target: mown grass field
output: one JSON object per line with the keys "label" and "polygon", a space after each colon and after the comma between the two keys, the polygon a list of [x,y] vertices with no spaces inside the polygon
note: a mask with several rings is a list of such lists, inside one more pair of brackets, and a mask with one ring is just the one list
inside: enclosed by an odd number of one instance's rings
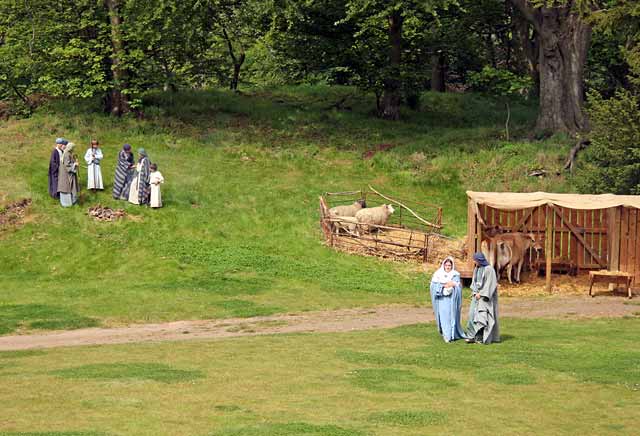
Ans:
{"label": "mown grass field", "polygon": [[490,346],[444,343],[430,324],[352,333],[282,335],[221,340],[73,348],[0,353],[0,396],[3,400],[0,424],[1,435],[151,435],[272,436],[459,435],[514,435],[637,434],[637,411],[640,404],[640,350],[636,339],[640,318],[575,321],[503,320],[504,342]]}
{"label": "mown grass field", "polygon": [[[239,316],[396,303],[424,304],[426,279],[416,265],[403,265],[335,253],[322,245],[317,222],[317,198],[322,192],[362,188],[370,184],[391,195],[443,205],[446,233],[459,237],[465,233],[466,209],[465,190],[571,190],[571,182],[553,172],[561,167],[569,142],[559,136],[542,142],[525,140],[503,141],[504,108],[476,95],[424,94],[421,112],[406,112],[401,123],[386,122],[370,116],[373,101],[346,87],[299,87],[257,90],[238,95],[222,91],[147,95],[144,119],[113,119],[96,111],[94,102],[54,102],[28,119],[0,123],[0,198],[3,205],[23,197],[33,198],[30,217],[22,228],[5,230],[0,235],[0,258],[3,291],[0,296],[0,334],[37,329],[61,329],[126,323]],[[90,138],[100,139],[105,155],[103,168],[107,190],[96,195],[84,191],[80,208],[63,209],[47,195],[47,167],[53,139],[62,135],[79,144],[79,153],[83,153]],[[110,191],[116,154],[124,142],[146,149],[167,180],[163,188],[164,209],[152,210],[112,200]],[[97,204],[124,208],[131,217],[116,223],[97,223],[85,215],[88,207]],[[535,106],[514,106],[512,134],[526,138],[535,116]],[[397,147],[363,161],[362,152],[385,142]],[[348,112],[326,109],[343,95],[351,95],[346,104],[354,108]],[[542,179],[527,177],[529,170],[544,167],[553,175]]]}

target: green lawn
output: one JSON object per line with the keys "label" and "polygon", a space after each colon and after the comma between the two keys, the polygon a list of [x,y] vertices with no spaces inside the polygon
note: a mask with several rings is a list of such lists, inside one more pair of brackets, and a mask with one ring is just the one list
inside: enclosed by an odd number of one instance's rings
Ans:
{"label": "green lawn", "polygon": [[0,396],[3,400],[0,435],[250,435],[271,436],[422,435],[428,434],[483,435],[514,435],[637,434],[637,411],[640,406],[640,348],[636,339],[640,318],[625,319],[577,321],[503,320],[504,343],[487,346],[442,342],[432,323],[386,330],[333,334],[304,334],[251,337],[222,340],[53,349],[47,351],[0,352]]}
{"label": "green lawn", "polygon": [[[571,182],[559,175],[541,179],[526,176],[532,168],[545,167],[553,174],[562,164],[569,143],[559,136],[542,142],[503,141],[503,108],[474,95],[425,94],[423,111],[403,113],[406,120],[395,124],[371,117],[372,99],[356,95],[350,100],[353,111],[325,110],[342,95],[356,92],[351,88],[317,86],[258,90],[237,95],[222,91],[147,95],[143,119],[115,119],[96,112],[94,101],[54,102],[28,119],[0,123],[0,205],[24,197],[33,198],[32,212],[24,228],[0,231],[0,261],[3,287],[0,297],[0,334],[33,329],[60,329],[139,322],[255,315],[395,303],[422,304],[426,279],[415,265],[404,265],[336,253],[322,245],[317,222],[318,196],[325,191],[359,189],[370,184],[391,195],[443,205],[446,234],[462,236],[466,228],[466,190],[571,190]],[[48,197],[46,174],[51,145],[58,135],[75,141],[81,154],[92,136],[100,140],[106,157],[102,164],[108,190],[98,194],[83,193],[82,206],[64,210]],[[110,191],[116,154],[124,142],[146,149],[167,180],[163,188],[164,209],[151,210],[111,200]],[[98,204],[125,208],[132,217],[116,223],[95,223],[86,214],[87,207]],[[535,117],[535,106],[514,106],[512,133],[525,137]],[[385,142],[397,147],[363,161],[362,152]]]}

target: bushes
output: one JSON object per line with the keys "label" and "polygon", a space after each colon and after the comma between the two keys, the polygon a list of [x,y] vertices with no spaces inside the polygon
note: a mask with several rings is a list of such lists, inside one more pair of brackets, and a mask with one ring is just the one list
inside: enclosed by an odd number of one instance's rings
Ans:
{"label": "bushes", "polygon": [[584,162],[580,167],[576,182],[578,189],[584,193],[601,193],[610,192],[616,194],[640,194],[640,101],[637,96],[627,90],[617,92],[612,99],[604,99],[601,95],[594,93],[589,96],[589,114],[592,122],[591,145],[586,151],[584,157]]}

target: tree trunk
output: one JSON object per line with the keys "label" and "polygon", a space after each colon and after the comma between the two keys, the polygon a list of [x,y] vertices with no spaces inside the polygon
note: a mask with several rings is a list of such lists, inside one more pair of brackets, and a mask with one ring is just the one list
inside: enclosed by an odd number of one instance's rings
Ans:
{"label": "tree trunk", "polygon": [[445,79],[446,63],[444,54],[440,51],[432,56],[432,63],[431,86],[431,90],[435,92],[445,92],[446,88]]}
{"label": "tree trunk", "polygon": [[384,81],[384,93],[382,99],[382,109],[380,115],[383,118],[391,120],[398,120],[400,116],[401,87],[400,72],[402,41],[402,32],[403,18],[400,11],[395,11],[388,17],[389,29],[388,28],[390,45],[389,62],[389,70]]}
{"label": "tree trunk", "polygon": [[527,0],[511,0],[526,19],[534,25],[539,41],[538,65],[540,77],[540,105],[536,127],[538,131],[553,133],[560,132],[575,133],[588,129],[588,121],[583,109],[584,98],[583,85],[584,70],[591,38],[591,26],[572,11],[573,1],[568,1],[566,6],[534,8],[528,5]]}
{"label": "tree trunk", "polygon": [[244,62],[245,58],[245,53],[241,53],[236,62],[234,62],[234,68],[233,75],[230,88],[236,92],[238,88],[239,78],[241,67]]}
{"label": "tree trunk", "polygon": [[587,24],[576,15],[570,12],[569,7],[563,8],[541,8],[542,24],[540,28],[540,47],[539,60],[540,82],[540,110],[536,127],[539,131],[564,132],[574,133],[588,129],[588,120],[583,111],[584,99],[583,77],[591,36],[591,26]]}
{"label": "tree trunk", "polygon": [[242,51],[239,57],[236,56],[234,50],[231,40],[226,29],[222,26],[223,35],[227,43],[228,51],[232,61],[233,65],[233,74],[230,83],[230,90],[237,91],[238,87],[240,71],[241,67],[245,60],[246,55]]}
{"label": "tree trunk", "polygon": [[129,103],[127,97],[123,92],[126,87],[126,81],[127,73],[122,63],[122,59],[124,52],[124,44],[121,30],[122,20],[119,9],[120,5],[120,0],[104,0],[109,13],[111,32],[111,39],[113,52],[111,58],[111,70],[113,78],[112,87],[106,100],[106,110],[114,115],[119,116],[129,111]]}
{"label": "tree trunk", "polygon": [[519,70],[529,75],[533,81],[534,85],[534,95],[539,97],[540,78],[538,66],[539,52],[539,47],[537,35],[535,29],[530,22],[525,19],[517,10],[513,10],[511,15],[513,28],[513,36],[519,49],[519,53],[517,65]]}

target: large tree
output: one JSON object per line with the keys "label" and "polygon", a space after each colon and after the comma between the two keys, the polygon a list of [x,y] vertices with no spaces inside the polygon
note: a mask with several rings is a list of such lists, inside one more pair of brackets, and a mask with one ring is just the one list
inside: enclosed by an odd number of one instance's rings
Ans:
{"label": "large tree", "polygon": [[387,34],[387,59],[386,64],[382,70],[383,74],[383,92],[381,106],[378,114],[383,118],[397,121],[400,117],[400,105],[402,97],[402,78],[403,48],[404,44],[403,31],[407,22],[414,21],[428,22],[424,16],[437,16],[439,8],[445,8],[456,1],[452,0],[349,0],[348,5],[348,18],[358,20],[362,34],[370,30],[384,28]]}
{"label": "large tree", "polygon": [[565,132],[574,133],[588,129],[588,121],[583,109],[584,99],[583,78],[592,32],[592,25],[581,15],[579,6],[585,7],[590,0],[563,0],[559,1],[535,0],[509,0],[534,27],[539,45],[538,58],[540,107],[536,126],[538,130],[549,132]]}

